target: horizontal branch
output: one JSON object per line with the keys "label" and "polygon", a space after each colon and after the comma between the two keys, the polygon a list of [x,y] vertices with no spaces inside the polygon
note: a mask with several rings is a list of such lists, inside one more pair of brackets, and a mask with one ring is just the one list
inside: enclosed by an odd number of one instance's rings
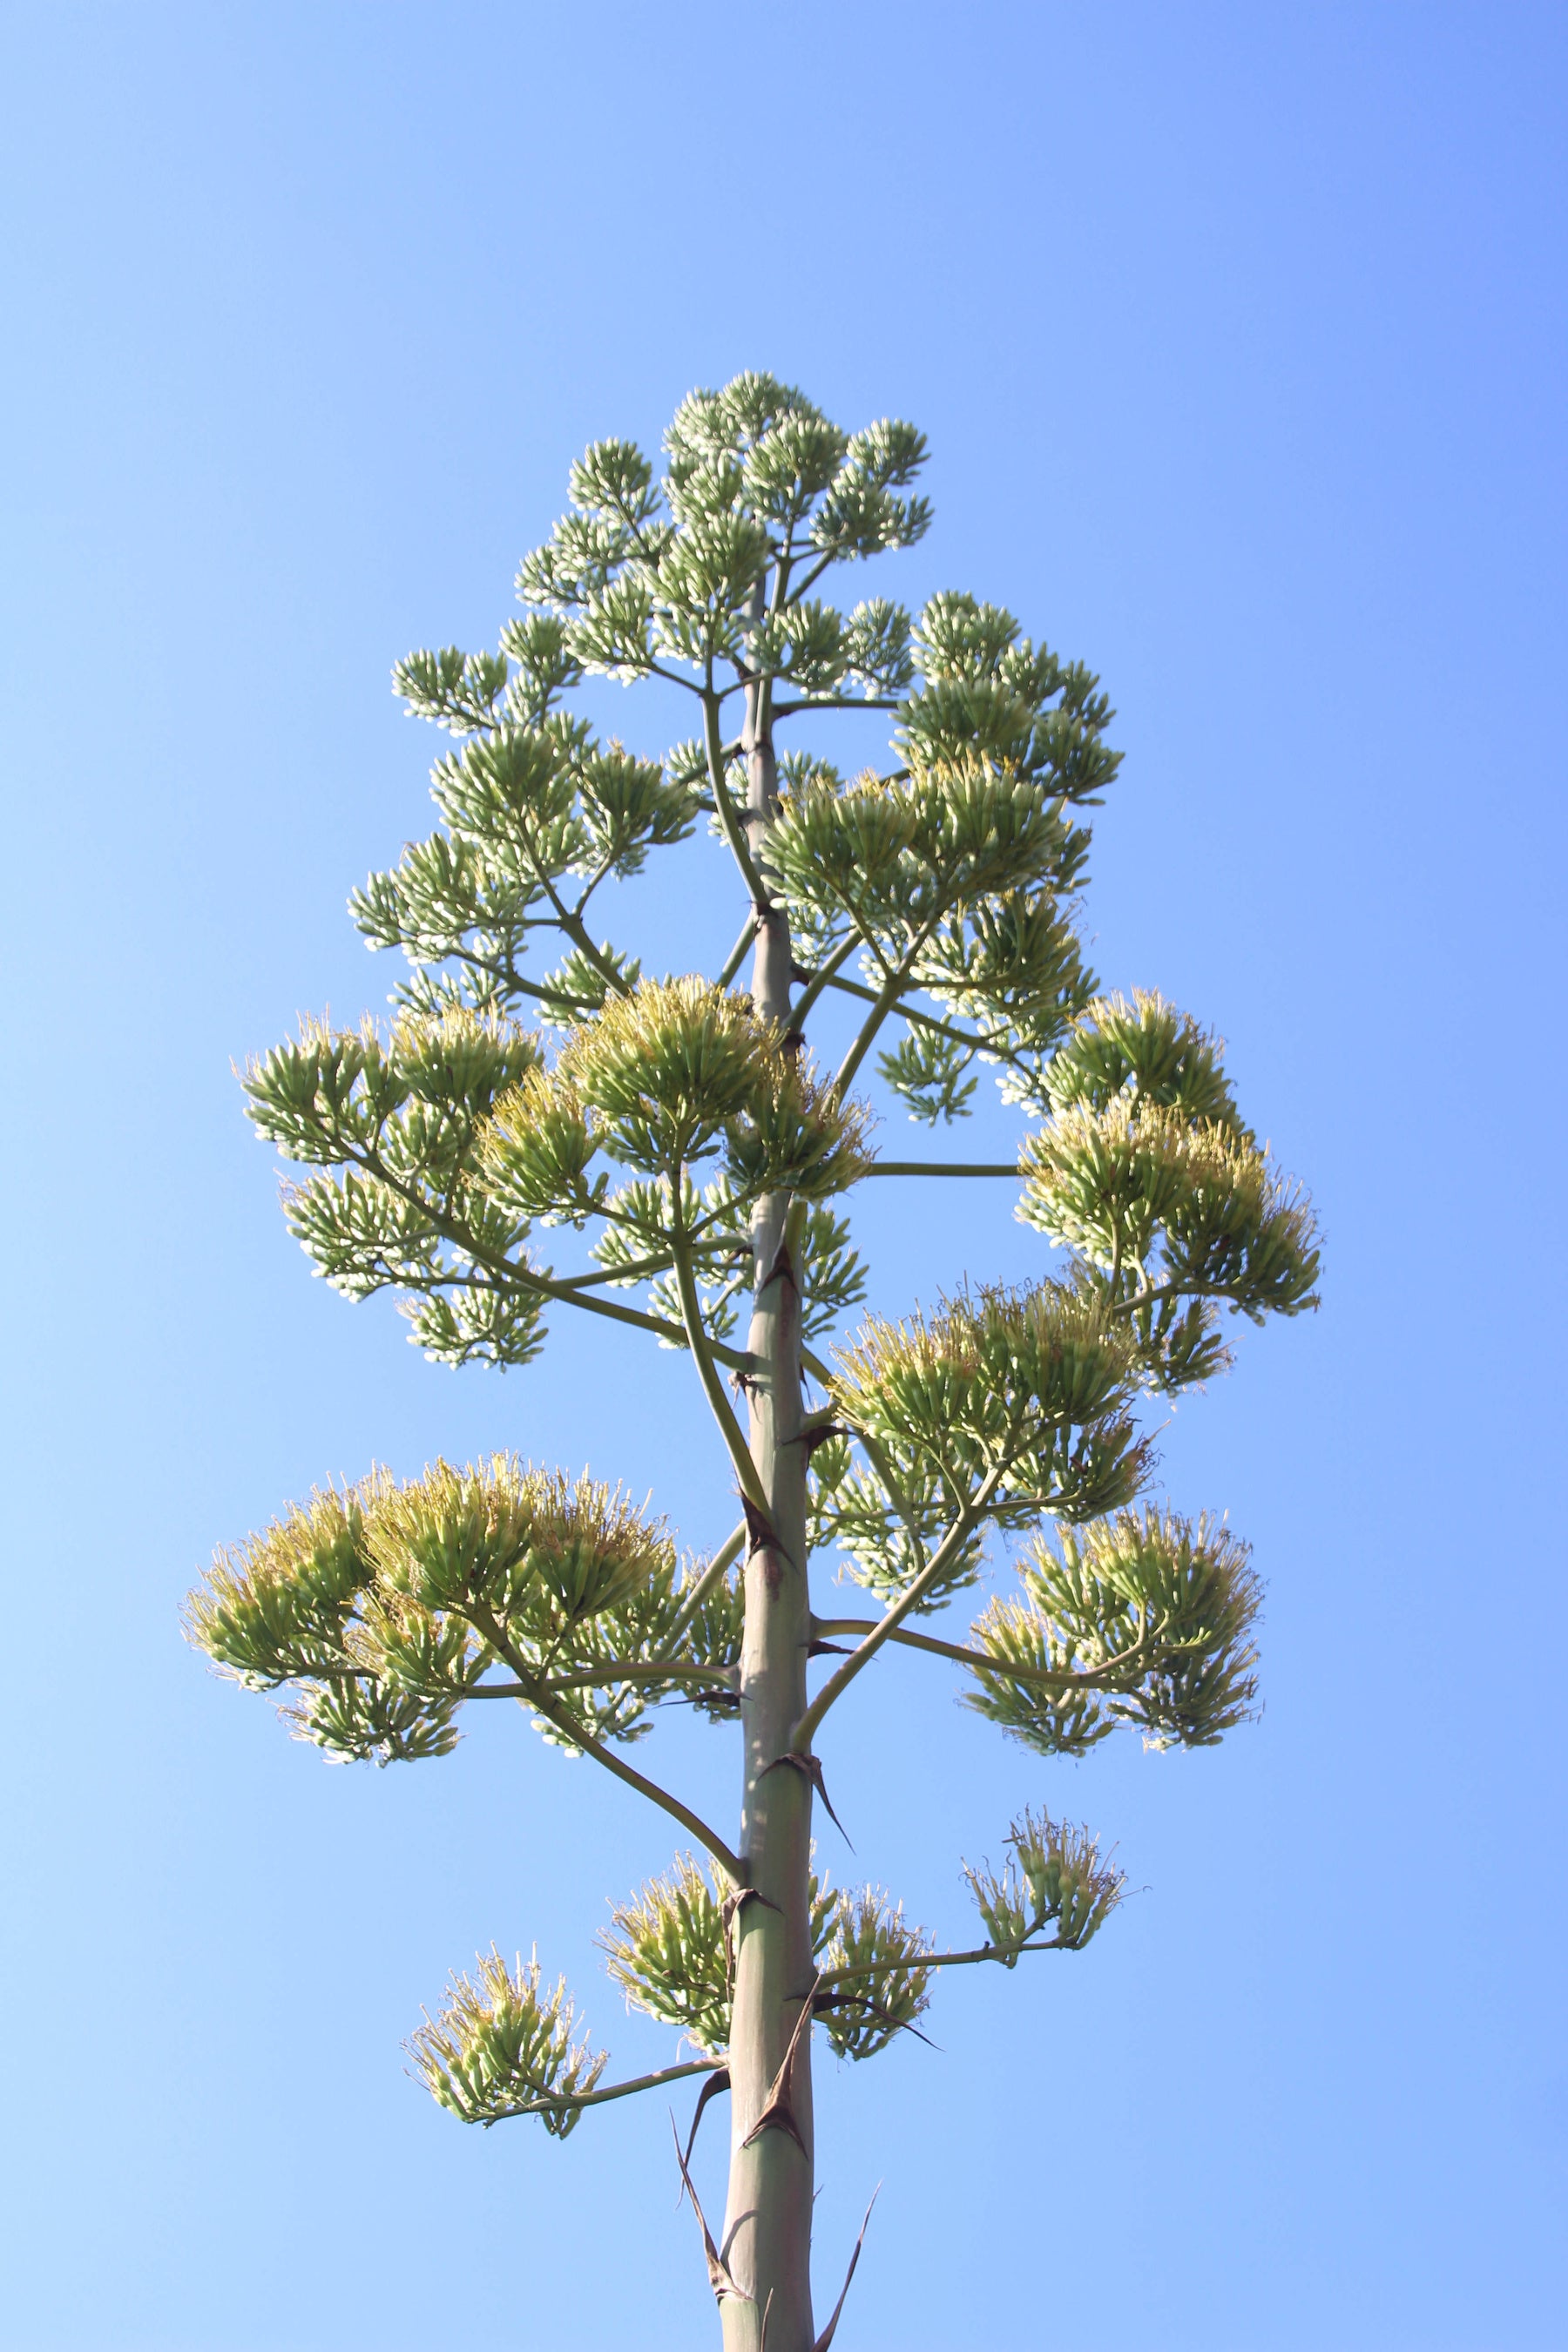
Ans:
{"label": "horizontal branch", "polygon": [[876,1161],[864,1172],[868,1176],[981,1178],[1017,1178],[1020,1172],[1016,1163],[931,1163],[909,1161]]}
{"label": "horizontal branch", "polygon": [[860,711],[895,710],[902,707],[898,698],[867,698],[854,697],[808,697],[790,702],[775,704],[772,714],[776,721],[800,713],[837,709]]}
{"label": "horizontal branch", "polygon": [[[898,1627],[888,1637],[891,1642],[957,1662],[978,1673],[1037,1683],[1055,1688],[1101,1688],[1126,1666],[1135,1663],[1148,1644],[1147,1640],[1100,1667],[1078,1671],[1038,1668],[1000,1660],[993,1655]],[[876,1631],[880,1621],[851,1619],[812,1620],[814,1639],[852,1634],[862,1635]]]}
{"label": "horizontal branch", "polygon": [[[489,1251],[458,1222],[435,1206],[424,1194],[388,1170],[377,1150],[345,1153],[345,1164],[358,1164],[425,1216],[437,1234],[487,1270],[496,1281],[513,1284],[520,1289],[644,1330],[683,1348],[689,1344],[683,1325],[594,1297],[552,1276]],[[745,1372],[752,1370],[752,1357],[710,1337],[705,1341],[712,1357],[731,1370]]]}
{"label": "horizontal branch", "polygon": [[[514,1269],[503,1260],[508,1272],[520,1286],[537,1290],[541,1295],[648,1332],[683,1348],[689,1343],[682,1325],[566,1287],[551,1277],[541,1276],[531,1270]],[[752,1361],[748,1352],[732,1349],[710,1337],[706,1342],[710,1355],[730,1369],[749,1372]]]}
{"label": "horizontal branch", "polygon": [[731,1688],[734,1687],[734,1669],[700,1664],[691,1660],[668,1660],[638,1663],[616,1661],[562,1673],[551,1672],[537,1686],[521,1683],[479,1685],[462,1696],[474,1698],[502,1697],[531,1701],[538,1690],[546,1694],[575,1688],[609,1687],[616,1684],[668,1680],[700,1680]]}
{"label": "horizontal branch", "polygon": [[544,2113],[558,2114],[565,2110],[577,2111],[700,2074],[721,2071],[728,2061],[717,2059],[685,2062],[629,2081],[569,2097],[544,2098],[510,2106],[484,2120],[487,2128],[497,2122],[518,2116]]}
{"label": "horizontal branch", "polygon": [[575,1292],[596,1286],[648,1278],[668,1270],[673,1261],[668,1255],[606,1267],[573,1276],[552,1276],[562,1289]]}
{"label": "horizontal branch", "polygon": [[1110,1312],[1116,1316],[1129,1316],[1173,1298],[1190,1297],[1197,1299],[1227,1300],[1236,1307],[1241,1305],[1235,1285],[1204,1284],[1179,1276],[1145,1288],[1123,1299],[1111,1302]]}
{"label": "horizontal branch", "polygon": [[885,1958],[850,1966],[824,1974],[818,1981],[822,1987],[830,1987],[843,1981],[897,1969],[906,1971],[952,1965],[964,1965],[988,1961],[1011,1962],[1022,1953],[1065,1948],[1059,1937],[1043,1942],[1025,1941],[1016,1945],[989,1945],[964,1952],[916,1955],[902,1958]]}

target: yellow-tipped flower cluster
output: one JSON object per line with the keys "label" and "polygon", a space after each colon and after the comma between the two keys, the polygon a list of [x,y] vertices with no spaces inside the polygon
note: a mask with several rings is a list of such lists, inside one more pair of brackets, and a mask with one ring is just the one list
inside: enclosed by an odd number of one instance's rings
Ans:
{"label": "yellow-tipped flower cluster", "polygon": [[1071,1036],[1053,1057],[1047,1074],[1048,1098],[1058,1112],[1077,1102],[1102,1110],[1129,1092],[1143,1104],[1180,1108],[1190,1121],[1219,1123],[1247,1141],[1253,1139],[1241,1122],[1222,1064],[1220,1041],[1155,992],[1134,991],[1131,999],[1118,993],[1094,999],[1080,1012]]}
{"label": "yellow-tipped flower cluster", "polygon": [[184,1613],[188,1638],[245,1686],[262,1690],[308,1672],[327,1673],[344,1665],[343,1633],[355,1601],[372,1573],[364,1541],[366,1515],[391,1483],[378,1472],[358,1487],[314,1493],[305,1506],[290,1506],[281,1519],[237,1546],[219,1549],[204,1586],[190,1595]]}
{"label": "yellow-tipped flower cluster", "polygon": [[[1101,1111],[1073,1104],[1026,1144],[1019,1164],[1027,1182],[1019,1213],[1056,1240],[1079,1250],[1099,1269],[1123,1269],[1149,1287],[1168,1281],[1226,1298],[1258,1320],[1267,1312],[1300,1312],[1316,1278],[1318,1260],[1311,1212],[1299,1190],[1271,1171],[1262,1153],[1218,1123],[1190,1124],[1180,1112],[1121,1099]],[[1162,1264],[1151,1270],[1148,1262],[1157,1238],[1163,1249]]]}
{"label": "yellow-tipped flower cluster", "polygon": [[536,1068],[500,1099],[480,1142],[480,1163],[498,1197],[528,1219],[547,1222],[582,1216],[589,1198],[584,1174],[597,1147],[582,1098],[570,1085]]}
{"label": "yellow-tipped flower cluster", "polygon": [[537,1040],[500,1013],[450,1005],[404,1010],[385,1037],[368,1021],[352,1032],[308,1020],[300,1035],[251,1066],[245,1079],[251,1120],[289,1159],[321,1171],[284,1194],[289,1224],[319,1271],[334,1288],[357,1300],[384,1289],[398,1290],[416,1340],[435,1360],[526,1363],[540,1346],[541,1305],[536,1294],[496,1269],[515,1251],[527,1228],[498,1210],[479,1181],[475,1146],[496,1099],[542,1060]]}
{"label": "yellow-tipped flower cluster", "polygon": [[1124,1411],[1137,1386],[1137,1362],[1131,1340],[1106,1315],[1099,1302],[1048,1281],[1027,1290],[984,1289],[895,1325],[873,1319],[841,1357],[833,1397],[847,1423],[888,1447],[897,1459],[931,1465],[955,1493],[970,1494],[989,1473],[1000,1473],[997,1496],[1028,1499],[1037,1518],[1044,1509],[1071,1518],[1094,1517],[1129,1499],[1142,1483],[1146,1457]]}
{"label": "yellow-tipped flower cluster", "polygon": [[1300,1189],[1276,1173],[1238,1116],[1215,1040],[1157,995],[1100,999],[1087,1008],[1047,1073],[1053,1116],[1023,1149],[1021,1217],[1079,1255],[1085,1286],[1130,1328],[1151,1384],[1174,1391],[1224,1367],[1227,1354],[1214,1328],[1220,1305],[1260,1321],[1269,1313],[1296,1314],[1314,1305],[1320,1251],[1310,1206]]}
{"label": "yellow-tipped flower cluster", "polygon": [[[673,1545],[662,1523],[647,1519],[620,1492],[585,1475],[574,1481],[500,1454],[463,1470],[441,1462],[402,1487],[382,1472],[346,1492],[321,1495],[236,1549],[223,1551],[186,1609],[188,1635],[221,1669],[253,1687],[292,1686],[286,1714],[301,1734],[340,1755],[386,1761],[446,1751],[455,1741],[454,1715],[495,1664],[544,1678],[550,1667],[591,1675],[543,1724],[570,1744],[577,1728],[634,1738],[647,1702],[684,1688],[678,1675],[666,1684],[626,1684],[613,1667],[666,1656],[685,1606]],[[726,1668],[737,1638],[734,1597],[727,1586],[711,1592],[688,1633],[724,1650],[712,1665]]]}
{"label": "yellow-tipped flower cluster", "polygon": [[596,1148],[647,1175],[670,1177],[679,1169],[720,1153],[737,1198],[782,1188],[815,1201],[852,1185],[868,1166],[866,1111],[856,1103],[842,1103],[786,1050],[781,1031],[753,1014],[748,999],[694,978],[642,983],[631,993],[609,999],[597,1018],[570,1032],[551,1077],[534,1076],[500,1101],[484,1145],[485,1164],[500,1195],[532,1215],[584,1213],[588,1205],[584,1171]]}
{"label": "yellow-tipped flower cluster", "polygon": [[716,2057],[727,2050],[730,2029],[731,1992],[721,1894],[694,1856],[679,1856],[669,1874],[648,1882],[628,1904],[612,1906],[612,1927],[600,1939],[610,1974],[633,2006],[679,2029],[698,2050]]}
{"label": "yellow-tipped flower cluster", "polygon": [[368,1549],[384,1583],[430,1609],[458,1608],[477,1600],[505,1620],[527,1601],[536,1581],[552,1598],[561,1619],[574,1621],[605,1611],[673,1563],[673,1546],[661,1527],[648,1524],[621,1492],[585,1475],[573,1483],[561,1473],[533,1468],[505,1454],[461,1471],[440,1462],[421,1479],[386,1495],[366,1530]]}
{"label": "yellow-tipped flower cluster", "polygon": [[299,1162],[341,1163],[357,1149],[375,1144],[396,1163],[424,1169],[429,1151],[447,1158],[489,1109],[496,1096],[541,1060],[539,1042],[516,1024],[492,1013],[453,1008],[436,1013],[403,1012],[384,1037],[368,1017],[355,1030],[334,1030],[322,1019],[306,1019],[297,1041],[289,1041],[248,1066],[245,1080],[249,1117],[260,1134]]}

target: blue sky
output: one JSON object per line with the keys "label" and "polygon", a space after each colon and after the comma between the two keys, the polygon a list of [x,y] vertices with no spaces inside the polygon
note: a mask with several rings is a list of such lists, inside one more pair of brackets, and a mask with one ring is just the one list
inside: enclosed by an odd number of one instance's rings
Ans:
{"label": "blue sky", "polygon": [[[1,698],[7,902],[3,2344],[222,2352],[705,2341],[711,2312],[689,2215],[676,2211],[662,2106],[591,2117],[564,2149],[526,2126],[472,2135],[438,2113],[401,2072],[400,2042],[448,1970],[493,1939],[567,1970],[618,2062],[660,2063],[667,2038],[624,2017],[591,1943],[614,1896],[668,1859],[632,1806],[519,1727],[484,1723],[452,1760],[383,1773],[331,1769],[184,1648],[176,1607],[216,1541],[372,1462],[511,1446],[625,1477],[710,1545],[728,1529],[722,1466],[691,1408],[682,1366],[559,1329],[539,1367],[504,1378],[426,1366],[381,1307],[352,1310],[313,1283],[277,1216],[269,1156],[247,1135],[230,1061],[276,1041],[298,1013],[379,1003],[393,974],[371,963],[342,914],[347,889],[424,827],[433,748],[387,692],[390,662],[412,645],[486,644],[589,438],[651,441],[690,385],[752,364],[795,379],[847,426],[894,413],[927,431],[937,523],[889,593],[963,585],[1105,676],[1128,760],[1102,815],[1087,917],[1105,979],[1156,986],[1217,1024],[1248,1116],[1313,1187],[1329,1239],[1324,1309],[1244,1340],[1237,1370],[1163,1434],[1164,1484],[1181,1507],[1232,1515],[1268,1585],[1263,1720],[1215,1753],[1046,1767],[952,1706],[942,1671],[889,1670],[835,1726],[834,1795],[859,1865],[944,1935],[963,1933],[959,1855],[994,1849],[1011,1811],[1046,1801],[1115,1840],[1142,1890],[1089,1954],[947,1986],[933,2018],[939,2049],[902,2048],[820,2090],[821,2278],[828,2297],[876,2182],[885,2183],[840,2342],[868,2352],[1004,2342],[1173,2352],[1542,2352],[1563,2345],[1568,2039],[1563,2031],[1560,997],[1563,742],[1563,111],[1568,23],[1548,5],[19,5],[4,10]],[[894,1309],[964,1266],[1023,1279],[1041,1258],[1002,1198],[867,1221],[876,1297]],[[684,883],[639,904],[655,961],[732,934],[731,905],[692,929]],[[696,1725],[659,1733],[670,1774],[727,1803],[725,1738]],[[667,740],[663,713],[606,694],[605,714],[642,744]]]}

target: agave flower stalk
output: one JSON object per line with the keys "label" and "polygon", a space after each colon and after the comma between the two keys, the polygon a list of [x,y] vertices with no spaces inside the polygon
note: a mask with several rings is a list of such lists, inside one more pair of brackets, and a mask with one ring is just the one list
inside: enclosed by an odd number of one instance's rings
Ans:
{"label": "agave flower stalk", "polygon": [[[615,1906],[602,1946],[614,1983],[679,2037],[668,2065],[614,2080],[564,1982],[492,1946],[409,2042],[413,2071],[454,2116],[483,2126],[529,2117],[563,2138],[591,2111],[676,2082],[700,2084],[678,2168],[691,2199],[726,2352],[827,2352],[848,2282],[817,2333],[811,2277],[814,2033],[854,2063],[915,2037],[942,1971],[1086,1948],[1121,1899],[1122,1878],[1091,1833],[1026,1804],[1008,1832],[1005,1866],[963,1865],[982,1934],[941,1943],[879,1886],[831,1888],[813,1860],[835,1714],[895,1646],[958,1675],[966,1701],[1037,1759],[1082,1756],[1123,1727],[1154,1748],[1212,1744],[1253,1711],[1259,1586],[1239,1538],[1152,1499],[1147,1408],[1225,1368],[1224,1318],[1296,1315],[1315,1304],[1318,1255],[1310,1207],[1244,1124],[1215,1039],[1154,993],[1105,994],[1083,962],[1077,921],[1095,805],[1118,772],[1100,681],[968,594],[936,594],[917,615],[880,596],[843,610],[815,593],[831,573],[923,537],[922,436],[892,421],[847,436],[793,388],[754,374],[685,401],[666,435],[663,474],[630,442],[596,444],[571,471],[571,509],[518,575],[521,606],[493,652],[422,651],[396,666],[397,690],[453,740],[432,772],[438,827],[350,901],[367,942],[405,958],[388,1024],[311,1023],[247,1071],[248,1116],[300,1173],[285,1192],[286,1216],[320,1275],[352,1300],[389,1291],[433,1362],[526,1367],[561,1312],[587,1314],[608,1346],[654,1341],[690,1359],[695,1433],[732,1484],[740,1523],[712,1551],[682,1555],[665,1523],[615,1486],[507,1454],[321,1491],[218,1558],[188,1607],[190,1638],[229,1676],[276,1695],[295,1733],[336,1755],[386,1764],[447,1754],[471,1703],[501,1700],[675,1823],[686,1843],[672,1869]],[[846,1210],[865,1181],[1013,1181],[1037,1257],[1016,1287],[973,1288],[932,1261],[933,1306],[846,1328],[868,1287]],[[719,971],[649,978],[630,947],[599,936],[597,894],[685,841],[703,817],[729,849],[740,929]],[[740,1734],[735,1824],[715,1822],[625,1752],[674,1704]],[[933,1129],[965,1117],[986,1069],[1021,1120],[1015,1161],[877,1156],[868,1087]],[[692,699],[692,734],[659,757],[599,740],[572,698],[588,675],[673,683]],[[869,708],[892,721],[889,765],[849,780],[796,737]],[[692,2175],[697,2124],[729,2094],[728,2198],[715,2236]],[[815,1610],[811,1573],[831,1556],[868,1597],[868,1614]],[[1005,1577],[960,1640],[929,1622],[994,1572]],[[809,1050],[830,1008],[851,1030],[832,1068]]]}

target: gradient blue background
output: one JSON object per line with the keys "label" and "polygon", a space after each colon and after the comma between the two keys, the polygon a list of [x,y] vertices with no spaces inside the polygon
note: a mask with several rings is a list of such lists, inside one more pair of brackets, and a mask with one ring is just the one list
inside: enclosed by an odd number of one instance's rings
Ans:
{"label": "gradient blue background", "polygon": [[[298,1012],[379,1003],[345,890],[424,828],[432,739],[397,714],[387,667],[410,645],[489,641],[589,438],[653,440],[692,383],[764,365],[800,382],[848,427],[891,411],[930,433],[929,540],[868,588],[964,585],[1103,671],[1129,757],[1100,825],[1089,921],[1111,982],[1159,984],[1229,1038],[1243,1101],[1313,1185],[1329,1239],[1321,1316],[1245,1338],[1237,1375],[1185,1405],[1163,1438],[1175,1500],[1228,1509],[1268,1580],[1267,1714],[1222,1751],[1146,1759],[1132,1743],[1047,1768],[951,1706],[944,1671],[897,1661],[832,1727],[831,1774],[860,1866],[943,1934],[966,1933],[957,1857],[995,1849],[1025,1800],[1089,1819],[1139,1888],[1089,1956],[942,1989],[939,2053],[911,2044],[842,2078],[821,2060],[823,2309],[871,2187],[886,2183],[841,2338],[846,2351],[1541,2352],[1564,2344],[1562,1333],[1564,102],[1568,19],[1552,5],[15,5],[3,9],[5,1636],[0,2340],[47,2351],[548,2346],[713,2340],[658,2101],[591,2118],[563,2149],[527,2126],[467,2135],[404,2077],[397,2044],[453,1966],[493,1937],[568,1969],[618,2063],[658,2063],[669,2040],[614,1999],[592,1934],[669,1847],[663,1827],[515,1723],[420,1769],[336,1770],[207,1676],[176,1629],[177,1605],[210,1548],[329,1475],[503,1444],[621,1475],[710,1544],[726,1498],[683,1366],[559,1327],[533,1370],[501,1378],[427,1367],[380,1306],[351,1311],[287,1240],[229,1058],[269,1045]],[[867,1235],[887,1307],[967,1265],[1021,1277],[1042,1265],[1003,1197],[879,1200]],[[731,1805],[731,1749],[700,1725],[659,1732],[653,1750],[715,1807]],[[640,905],[654,961],[676,961],[685,880]],[[605,690],[634,741],[668,739],[664,713]]]}

